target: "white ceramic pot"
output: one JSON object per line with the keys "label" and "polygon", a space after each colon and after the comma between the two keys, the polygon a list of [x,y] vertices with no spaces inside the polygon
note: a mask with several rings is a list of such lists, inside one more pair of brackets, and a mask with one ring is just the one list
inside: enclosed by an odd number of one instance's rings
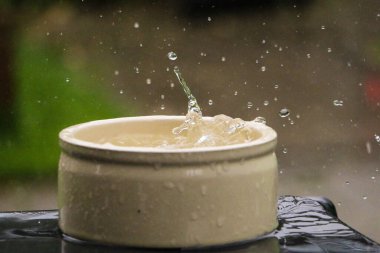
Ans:
{"label": "white ceramic pot", "polygon": [[274,130],[262,124],[250,122],[249,124],[260,137],[249,143],[226,146],[171,150],[145,147],[124,147],[100,145],[98,140],[112,138],[123,133],[160,133],[167,132],[184,121],[184,116],[146,116],[113,119],[89,122],[64,129],[60,134],[60,143],[62,150],[59,167],[58,199],[59,211],[59,225],[63,232],[76,238],[95,241],[108,244],[143,247],[189,247],[219,245],[253,239],[275,229],[277,225],[277,163],[274,151],[276,143],[276,134]]}

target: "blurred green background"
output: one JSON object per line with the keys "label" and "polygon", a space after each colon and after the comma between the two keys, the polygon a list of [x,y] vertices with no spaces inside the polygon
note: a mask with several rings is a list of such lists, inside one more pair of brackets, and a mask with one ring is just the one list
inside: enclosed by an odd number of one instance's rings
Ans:
{"label": "blurred green background", "polygon": [[[79,1],[8,1],[0,1],[0,210],[16,210],[56,208],[56,175],[59,156],[58,132],[68,126],[92,120],[135,115],[168,114],[186,114],[186,98],[176,81],[172,71],[174,64],[178,65],[206,115],[224,114],[249,120],[262,115],[279,134],[277,154],[279,163],[280,194],[319,195],[332,199],[337,207],[339,216],[350,225],[380,242],[379,221],[380,161],[380,3],[376,1],[239,1],[235,0],[209,1]],[[168,51],[175,51],[179,58],[173,63],[166,58]],[[282,119],[278,114],[283,107],[289,109],[290,115]]]}

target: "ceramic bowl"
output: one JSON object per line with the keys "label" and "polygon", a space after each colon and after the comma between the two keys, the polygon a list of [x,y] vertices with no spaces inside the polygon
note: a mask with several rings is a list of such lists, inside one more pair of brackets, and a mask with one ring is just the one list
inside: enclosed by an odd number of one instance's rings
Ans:
{"label": "ceramic bowl", "polygon": [[100,144],[101,140],[116,137],[123,134],[166,133],[184,121],[184,116],[143,116],[94,121],[66,128],[60,134],[61,155],[59,164],[58,187],[59,227],[66,234],[75,238],[93,241],[105,244],[140,247],[169,248],[197,247],[228,244],[253,239],[277,228],[277,160],[274,152],[277,136],[273,129],[260,123],[248,122],[257,135],[257,139],[247,143],[225,146],[179,149],[169,149],[146,147],[125,147]]}

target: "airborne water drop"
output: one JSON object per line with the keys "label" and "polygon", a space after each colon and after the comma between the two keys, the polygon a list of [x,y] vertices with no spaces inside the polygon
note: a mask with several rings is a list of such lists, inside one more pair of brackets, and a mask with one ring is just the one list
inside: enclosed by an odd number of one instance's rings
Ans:
{"label": "airborne water drop", "polygon": [[175,52],[169,52],[167,55],[169,59],[173,61],[177,59],[177,56]]}

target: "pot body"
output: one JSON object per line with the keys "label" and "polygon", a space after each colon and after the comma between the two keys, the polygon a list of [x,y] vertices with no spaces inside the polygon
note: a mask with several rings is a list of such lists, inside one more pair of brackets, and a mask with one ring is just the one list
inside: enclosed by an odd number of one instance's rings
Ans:
{"label": "pot body", "polygon": [[[103,146],[91,141],[100,133],[118,132],[125,128],[129,131],[138,131],[149,125],[148,129],[156,129],[160,126],[167,124],[169,129],[184,119],[179,116],[148,116],[90,122],[63,130],[60,135],[62,150],[59,167],[58,181],[59,225],[63,232],[76,238],[95,241],[107,244],[142,247],[170,248],[221,245],[252,239],[271,231],[277,227],[277,163],[274,151],[276,143],[276,133],[268,126],[259,126],[257,130],[261,135],[256,143],[195,149],[173,150],[166,150],[154,148],[113,147]],[[137,127],[128,129],[129,124]]]}

